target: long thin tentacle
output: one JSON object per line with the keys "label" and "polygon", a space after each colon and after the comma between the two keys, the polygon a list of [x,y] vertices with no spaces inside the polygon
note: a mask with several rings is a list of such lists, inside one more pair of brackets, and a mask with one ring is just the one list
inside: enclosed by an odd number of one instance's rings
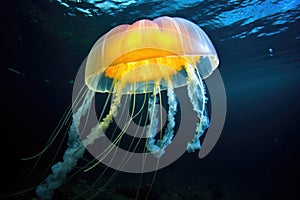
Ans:
{"label": "long thin tentacle", "polygon": [[36,193],[39,198],[43,200],[47,200],[52,199],[55,190],[60,187],[63,182],[66,178],[67,173],[71,171],[76,165],[78,160],[83,156],[85,149],[79,137],[78,132],[78,127],[80,122],[80,118],[87,113],[94,95],[94,91],[88,91],[85,97],[83,104],[77,111],[73,116],[73,122],[68,132],[69,136],[67,143],[68,147],[63,156],[63,161],[59,162],[51,167],[52,173],[46,178],[44,182],[39,185],[36,190]]}

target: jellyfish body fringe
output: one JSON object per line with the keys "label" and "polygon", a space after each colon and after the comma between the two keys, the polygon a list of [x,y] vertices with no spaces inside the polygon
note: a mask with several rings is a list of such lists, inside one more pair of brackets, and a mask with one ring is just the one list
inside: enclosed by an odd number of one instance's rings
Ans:
{"label": "jellyfish body fringe", "polygon": [[196,112],[198,117],[200,121],[197,123],[196,128],[196,132],[192,141],[187,144],[187,151],[189,152],[193,152],[196,150],[201,148],[200,139],[200,138],[208,127],[209,127],[209,120],[206,109],[206,103],[207,99],[205,95],[205,90],[204,85],[201,79],[201,77],[198,78],[193,67],[191,66],[187,66],[186,68],[188,76],[187,82],[188,81],[187,87],[188,91],[188,95],[194,111]]}
{"label": "jellyfish body fringe", "polygon": [[[78,132],[81,117],[87,114],[94,96],[94,91],[88,91],[85,97],[82,105],[73,116],[73,121],[68,133],[69,135],[67,146],[68,145],[67,149],[64,154],[62,163],[61,161],[52,166],[52,173],[36,188],[36,194],[39,199],[46,200],[52,199],[55,190],[61,186],[67,175],[77,164],[78,160],[84,156],[85,146],[92,144],[99,137],[103,136],[113,119],[117,114],[117,109],[120,105],[124,83],[119,82],[115,84],[113,100],[108,114],[106,116],[101,122],[91,129],[91,132],[85,140],[81,141]],[[157,133],[158,124],[159,120],[157,115],[159,107],[155,106],[158,100],[157,95],[159,91],[157,86],[149,99],[148,112],[150,116],[150,123],[147,127],[147,137],[146,148],[154,157],[159,158],[164,154],[166,148],[171,142],[174,136],[175,118],[178,104],[172,83],[169,80],[167,93],[169,109],[168,112],[168,123],[163,138],[156,141],[155,137]],[[187,145],[187,149],[190,153],[201,148],[200,141],[199,139],[209,125],[209,121],[205,107],[206,100],[204,87],[201,79],[197,77],[191,66],[187,66],[188,77],[187,81],[188,95],[194,111],[196,112],[200,122],[197,124],[196,133],[192,141]],[[95,84],[98,82],[95,79]]]}

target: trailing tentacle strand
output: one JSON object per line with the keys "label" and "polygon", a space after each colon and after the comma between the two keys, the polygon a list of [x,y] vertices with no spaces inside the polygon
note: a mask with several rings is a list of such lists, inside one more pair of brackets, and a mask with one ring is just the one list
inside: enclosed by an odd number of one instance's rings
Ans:
{"label": "trailing tentacle strand", "polygon": [[94,141],[99,138],[105,135],[105,132],[109,126],[112,121],[114,117],[116,117],[118,112],[118,108],[120,105],[122,95],[122,91],[124,87],[125,83],[121,81],[118,81],[115,85],[113,99],[110,108],[109,112],[103,120],[98,124],[94,127],[92,128],[91,132],[83,142],[83,143],[85,146],[93,144]]}
{"label": "trailing tentacle strand", "polygon": [[158,90],[157,83],[154,89],[154,90],[149,99],[148,111],[150,123],[147,126],[147,132],[146,134],[147,138],[146,147],[149,152],[153,154],[153,156],[158,157],[160,149],[159,146],[156,145],[155,137],[157,133],[158,123],[159,122],[158,115],[158,109],[160,109],[156,106],[155,106],[158,101],[157,95],[159,91]]}
{"label": "trailing tentacle strand", "polygon": [[168,110],[168,122],[163,138],[157,141],[157,144],[160,148],[160,157],[165,153],[165,149],[171,142],[174,136],[175,118],[175,116],[177,111],[177,107],[178,103],[171,80],[169,80],[168,83],[168,87],[167,92],[169,109]]}
{"label": "trailing tentacle strand", "polygon": [[196,112],[198,117],[200,121],[197,123],[196,132],[192,141],[188,143],[187,147],[187,151],[189,152],[193,152],[196,150],[201,148],[200,139],[200,138],[208,127],[209,127],[209,118],[208,118],[205,105],[206,105],[207,97],[206,99],[204,85],[200,76],[198,80],[198,78],[195,73],[194,70],[193,66],[189,65],[186,68],[188,76],[188,82],[187,87],[188,91],[188,95],[193,106],[193,110]]}
{"label": "trailing tentacle strand", "polygon": [[68,134],[69,135],[67,145],[67,149],[64,154],[63,161],[59,162],[51,167],[52,173],[37,187],[36,192],[37,197],[43,200],[51,200],[55,190],[61,186],[67,175],[77,164],[78,160],[83,157],[85,149],[80,139],[78,134],[78,130],[80,122],[81,117],[87,114],[94,96],[94,91],[89,90],[86,94],[82,105],[73,116],[73,121],[70,127]]}

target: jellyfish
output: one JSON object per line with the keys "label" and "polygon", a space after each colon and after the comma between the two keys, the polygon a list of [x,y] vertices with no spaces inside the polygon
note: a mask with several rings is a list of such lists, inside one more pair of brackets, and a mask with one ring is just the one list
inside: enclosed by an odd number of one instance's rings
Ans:
{"label": "jellyfish", "polygon": [[[172,142],[176,122],[175,118],[178,105],[178,101],[174,90],[179,87],[186,86],[189,99],[198,118],[196,130],[190,130],[195,133],[193,139],[188,143],[186,148],[189,153],[201,148],[200,138],[209,126],[209,118],[206,106],[207,100],[204,79],[212,74],[219,64],[217,53],[211,41],[202,29],[194,23],[182,18],[175,17],[173,18],[164,16],[151,20],[143,19],[131,24],[120,25],[114,28],[100,38],[93,46],[88,55],[85,66],[85,88],[76,103],[80,103],[79,108],[73,111],[72,122],[68,132],[68,138],[67,149],[63,156],[63,160],[52,166],[50,175],[36,188],[36,196],[41,199],[51,199],[55,190],[61,186],[70,171],[76,167],[78,160],[82,158],[87,146],[91,145],[98,139],[104,136],[113,120],[118,114],[118,109],[122,107],[121,100],[123,95],[147,95],[141,107],[147,106],[147,115],[149,123],[145,127],[147,139],[144,148],[156,158],[161,158],[164,154],[166,149]],[[109,111],[89,131],[85,136],[79,135],[79,127],[84,117],[88,115],[91,106],[96,93],[108,93],[111,99],[111,103],[105,103]],[[165,129],[158,134],[161,121],[159,117],[159,107],[154,106],[162,101],[162,91],[166,91],[166,95],[168,107],[166,125]],[[126,131],[121,131],[113,143],[118,143]]]}

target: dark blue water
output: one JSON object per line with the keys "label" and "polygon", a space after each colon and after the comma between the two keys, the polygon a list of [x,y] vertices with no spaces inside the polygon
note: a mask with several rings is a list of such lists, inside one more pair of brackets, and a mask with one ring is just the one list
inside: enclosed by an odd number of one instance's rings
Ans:
{"label": "dark blue water", "polygon": [[[227,97],[227,113],[225,125],[221,137],[212,152],[202,160],[198,159],[197,154],[186,154],[170,166],[159,171],[154,186],[157,199],[300,199],[300,193],[300,151],[299,140],[300,86],[299,82],[300,74],[300,2],[296,0],[292,1],[210,1],[113,1],[85,1],[78,3],[67,1],[48,1],[29,0],[21,2],[4,1],[0,3],[1,35],[1,122],[1,166],[1,180],[2,184],[1,193],[7,194],[29,188],[43,178],[63,136],[59,136],[58,141],[45,155],[33,175],[23,182],[21,182],[33,165],[34,161],[20,161],[21,158],[39,152],[44,146],[63,113],[71,102],[72,84],[81,63],[88,53],[93,44],[98,38],[116,25],[133,22],[145,18],[152,19],[162,15],[182,17],[192,21],[202,27],[212,40],[219,55],[220,63],[219,69],[225,85]],[[122,193],[122,188],[136,184],[136,176],[122,173],[112,186],[110,197]],[[34,194],[30,191],[22,195],[12,196],[11,198],[27,199]],[[85,175],[87,183],[96,174]],[[71,181],[65,184],[75,184]]]}

